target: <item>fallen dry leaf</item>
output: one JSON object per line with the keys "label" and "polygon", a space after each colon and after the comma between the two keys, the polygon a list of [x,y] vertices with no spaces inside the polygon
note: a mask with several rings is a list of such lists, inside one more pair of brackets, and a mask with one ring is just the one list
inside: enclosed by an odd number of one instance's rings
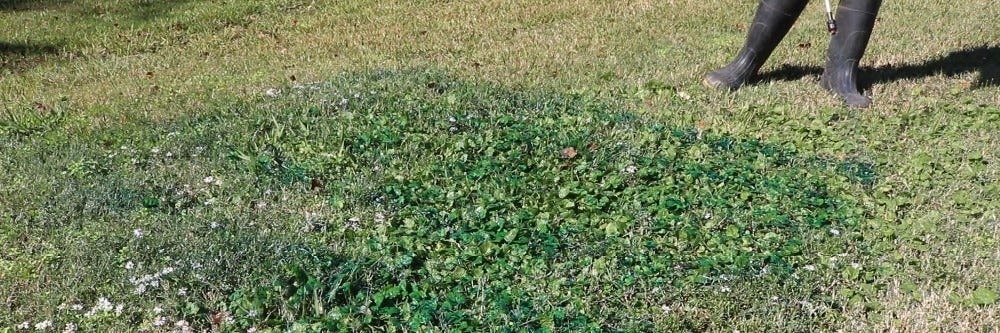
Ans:
{"label": "fallen dry leaf", "polygon": [[561,157],[567,159],[571,159],[577,156],[578,153],[574,147],[566,147],[568,148],[564,148],[561,152]]}

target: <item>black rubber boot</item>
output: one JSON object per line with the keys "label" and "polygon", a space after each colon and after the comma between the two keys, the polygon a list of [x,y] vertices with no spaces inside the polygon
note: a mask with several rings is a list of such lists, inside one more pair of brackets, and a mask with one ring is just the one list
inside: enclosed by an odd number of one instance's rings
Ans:
{"label": "black rubber boot", "polygon": [[882,0],[841,0],[837,9],[837,19],[838,33],[832,37],[827,54],[827,62],[820,82],[823,87],[841,97],[849,107],[864,108],[871,106],[871,99],[861,94],[857,87],[858,64],[864,53],[871,35],[879,8]]}
{"label": "black rubber boot", "polygon": [[707,74],[703,81],[706,85],[716,88],[735,90],[743,85],[756,73],[790,29],[807,4],[809,0],[761,0],[749,31],[745,44],[733,62],[722,68]]}

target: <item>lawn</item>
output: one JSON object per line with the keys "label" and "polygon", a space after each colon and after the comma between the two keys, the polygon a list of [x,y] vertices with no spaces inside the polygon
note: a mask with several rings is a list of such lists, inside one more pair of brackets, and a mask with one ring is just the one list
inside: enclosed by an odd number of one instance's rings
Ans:
{"label": "lawn", "polygon": [[812,3],[754,84],[732,94],[701,87],[700,75],[724,64],[740,47],[755,1],[290,1],[37,0],[0,2],[0,244],[0,332],[36,331],[294,331],[990,331],[1000,327],[1000,161],[1000,8],[985,0],[948,3],[926,0],[885,3],[862,68],[865,88],[875,99],[872,109],[847,109],[817,85],[827,41],[822,3]]}

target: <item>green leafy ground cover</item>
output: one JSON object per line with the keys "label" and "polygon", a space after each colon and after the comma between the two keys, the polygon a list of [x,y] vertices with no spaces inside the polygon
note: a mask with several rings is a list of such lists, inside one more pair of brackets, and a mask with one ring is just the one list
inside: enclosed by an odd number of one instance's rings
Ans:
{"label": "green leafy ground cover", "polygon": [[[700,75],[729,61],[744,37],[755,3],[723,1],[307,1],[188,1],[14,0],[0,4],[0,243],[0,331],[204,331],[347,329],[438,331],[477,325],[493,331],[541,330],[788,331],[990,331],[1000,326],[999,200],[1000,103],[998,7],[986,0],[885,2],[862,69],[863,88],[876,99],[871,110],[847,110],[817,85],[827,41],[821,3],[814,1],[753,84],[731,94],[701,88]],[[439,68],[439,72],[403,71],[399,68]]]}
{"label": "green leafy ground cover", "polygon": [[[47,239],[5,254],[2,274],[20,283],[44,283],[47,276],[78,275],[56,297],[14,293],[13,310],[1,317],[6,327],[41,317],[76,323],[82,328],[135,327],[155,329],[182,319],[203,330],[223,322],[224,331],[273,328],[318,331],[372,328],[481,330],[487,327],[504,331],[718,329],[726,327],[727,317],[766,313],[833,325],[840,315],[831,309],[870,301],[880,269],[858,261],[880,253],[858,235],[869,215],[858,201],[879,178],[868,162],[835,160],[796,152],[794,148],[656,123],[607,102],[581,95],[512,91],[489,84],[461,82],[433,72],[410,71],[344,75],[329,82],[288,87],[276,95],[185,118],[151,131],[142,124],[97,131],[79,137],[32,125],[38,121],[6,122],[2,160],[5,206],[29,209],[4,211],[3,241],[48,234]],[[834,298],[816,289],[831,280],[830,271],[851,291]],[[87,309],[103,297],[128,308],[88,314]],[[787,328],[785,320],[752,322],[750,328]],[[20,305],[52,303],[46,312]],[[86,310],[65,309],[83,303]]]}

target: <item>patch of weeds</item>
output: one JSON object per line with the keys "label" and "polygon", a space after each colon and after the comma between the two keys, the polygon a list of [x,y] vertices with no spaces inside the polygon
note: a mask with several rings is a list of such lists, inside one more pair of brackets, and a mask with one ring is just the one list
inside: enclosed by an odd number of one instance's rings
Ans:
{"label": "patch of weeds", "polygon": [[286,185],[309,180],[306,174],[306,168],[293,162],[287,161],[283,153],[273,146],[269,146],[263,152],[253,155],[233,151],[229,153],[228,157],[233,160],[245,165],[246,169],[260,178],[274,180]]}
{"label": "patch of weeds", "polygon": [[[12,154],[17,161],[41,159],[51,166],[37,170],[57,180],[52,185],[0,198],[37,212],[18,216],[11,222],[36,233],[40,224],[76,236],[62,244],[70,248],[97,247],[105,256],[52,258],[53,267],[76,260],[85,264],[73,270],[86,276],[110,276],[113,281],[86,279],[76,285],[97,289],[70,301],[92,303],[109,294],[123,294],[112,302],[138,301],[144,308],[107,313],[106,322],[82,321],[89,328],[132,326],[154,329],[173,322],[197,328],[324,331],[453,329],[457,330],[636,331],[720,329],[731,314],[775,312],[810,327],[833,327],[839,319],[834,311],[803,310],[799,303],[747,302],[751,299],[801,300],[829,310],[846,301],[864,302],[875,293],[878,269],[853,262],[869,254],[855,236],[866,215],[857,198],[878,179],[870,164],[809,156],[764,142],[665,126],[586,95],[507,90],[491,85],[456,81],[437,72],[381,72],[340,76],[328,82],[285,88],[283,93],[228,105],[214,112],[155,126],[143,124],[72,137],[53,147],[30,135]],[[672,90],[654,82],[645,87],[653,93]],[[851,295],[834,296],[833,285],[849,289]],[[0,180],[20,185],[28,180],[8,176]],[[777,323],[759,323],[752,327],[775,330]],[[989,293],[979,292],[977,302],[991,299]],[[26,263],[30,255],[19,256],[13,262]],[[43,269],[32,276],[56,273]]]}
{"label": "patch of weeds", "polygon": [[[300,165],[308,165],[308,177],[327,182],[319,193],[331,197],[336,209],[374,214],[374,218],[347,213],[342,233],[362,247],[358,259],[338,259],[335,267],[304,273],[302,267],[275,281],[296,280],[296,285],[310,286],[311,302],[271,301],[271,308],[295,304],[299,318],[318,330],[352,330],[367,326],[419,329],[425,325],[470,329],[485,327],[585,330],[650,329],[660,322],[642,309],[612,299],[629,288],[675,290],[677,296],[705,288],[728,288],[729,281],[772,279],[778,283],[819,267],[841,270],[826,259],[852,251],[852,244],[840,234],[857,228],[865,216],[855,197],[843,194],[872,185],[876,176],[871,164],[804,156],[766,143],[646,123],[639,117],[585,97],[507,91],[493,87],[452,81],[434,74],[377,73],[347,78],[312,93],[305,89],[286,98],[318,104],[286,111],[258,138],[291,156]],[[843,273],[851,280],[870,281],[870,269],[849,266]],[[632,312],[602,312],[582,305],[601,297],[603,308],[629,308]],[[360,290],[338,289],[346,278]],[[286,128],[277,141],[274,128]],[[241,295],[263,292],[253,289],[240,291]]]}
{"label": "patch of weeds", "polygon": [[66,118],[66,112],[65,107],[61,104],[50,106],[40,102],[36,102],[30,107],[26,107],[19,110],[11,110],[5,107],[0,115],[0,137],[7,138],[13,141],[21,141],[31,136],[41,134],[53,129],[57,128],[63,123]]}

